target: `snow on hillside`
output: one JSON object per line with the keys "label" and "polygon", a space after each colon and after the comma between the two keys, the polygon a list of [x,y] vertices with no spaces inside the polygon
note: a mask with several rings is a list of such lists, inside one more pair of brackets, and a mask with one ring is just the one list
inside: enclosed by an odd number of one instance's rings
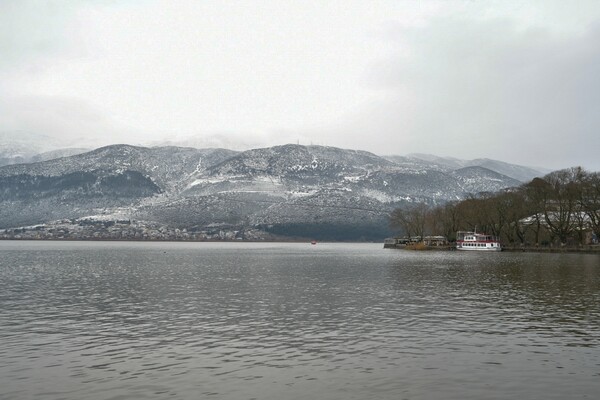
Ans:
{"label": "snow on hillside", "polygon": [[483,167],[469,167],[455,170],[425,161],[407,158],[383,158],[369,152],[322,146],[285,145],[238,152],[221,149],[200,149],[177,147],[161,147],[149,148],[124,145],[112,145],[84,153],[40,162],[0,167],[0,228],[28,224],[32,225],[63,218],[81,218],[87,216],[115,215],[187,229],[221,226],[239,227],[262,226],[266,229],[296,229],[301,233],[306,227],[341,226],[359,231],[362,227],[387,227],[387,215],[395,208],[412,202],[441,203],[462,198],[469,193],[498,190],[518,185],[519,181]]}

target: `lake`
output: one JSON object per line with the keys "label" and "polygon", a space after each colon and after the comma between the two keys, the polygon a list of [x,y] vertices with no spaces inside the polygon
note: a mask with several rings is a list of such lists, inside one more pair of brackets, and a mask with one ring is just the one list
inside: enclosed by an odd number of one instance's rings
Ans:
{"label": "lake", "polygon": [[0,399],[409,399],[593,399],[600,393],[600,255],[591,254],[566,254],[447,252],[420,252],[382,249],[382,244],[226,243],[64,242],[0,241]]}

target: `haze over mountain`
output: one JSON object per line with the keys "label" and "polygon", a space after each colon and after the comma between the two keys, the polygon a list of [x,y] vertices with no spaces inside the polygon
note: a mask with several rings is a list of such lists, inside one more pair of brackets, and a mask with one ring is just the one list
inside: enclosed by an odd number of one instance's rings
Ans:
{"label": "haze over mountain", "polygon": [[[381,157],[369,152],[321,146],[304,146],[291,144],[239,152],[222,149],[200,149],[177,147],[139,147],[127,145],[112,145],[84,153],[45,161],[0,167],[0,228],[47,223],[54,220],[100,216],[141,220],[182,229],[203,229],[218,227],[223,230],[237,230],[249,227],[279,235],[342,239],[379,238],[387,234],[388,215],[394,208],[417,202],[436,204],[463,198],[470,193],[491,192],[519,185],[522,181],[482,166],[470,165],[453,169],[449,166],[417,158]],[[525,167],[513,166],[509,169],[505,163],[489,163],[522,175],[534,171]]]}
{"label": "haze over mountain", "polygon": [[562,1],[403,1],[391,0],[334,2],[177,0],[121,1],[79,0],[62,1],[4,0],[0,4],[0,131],[15,133],[37,132],[60,144],[52,149],[21,149],[24,159],[5,159],[4,163],[27,160],[29,150],[38,152],[68,148],[95,148],[116,143],[231,149],[240,151],[289,143],[314,144],[361,149],[381,154],[429,153],[469,160],[480,157],[522,165],[536,165],[556,170],[578,165],[591,170],[600,170],[600,137],[595,130],[599,123],[600,82],[597,77],[600,66],[600,2],[594,0]]}
{"label": "haze over mountain", "polygon": [[[418,153],[411,153],[406,156],[410,161],[420,160],[425,161],[427,165],[433,166],[436,165],[443,169],[455,170],[460,168],[477,166],[484,167],[496,172],[506,175],[521,181],[526,182],[534,178],[551,172],[551,169],[540,167],[534,167],[511,164],[501,161],[484,158],[480,158],[471,160],[463,160],[451,157],[440,157],[435,155]],[[390,159],[397,162],[401,162],[402,157],[395,156],[391,156]]]}
{"label": "haze over mountain", "polygon": [[[93,149],[78,146],[79,141],[68,141],[56,139],[50,136],[29,132],[14,132],[0,131],[0,166],[6,165],[44,161],[84,153]],[[425,169],[438,169],[446,172],[469,166],[482,166],[524,182],[551,171],[547,168],[516,165],[497,160],[485,159],[464,160],[451,157],[442,157],[430,154],[412,153],[407,155],[388,155],[383,157],[397,164],[412,166],[421,165]],[[180,147],[201,149],[214,148],[214,146],[202,146],[207,143],[213,143],[211,140],[191,137],[186,139],[176,139],[165,141],[151,141],[151,145],[142,145],[134,143],[133,146],[154,148],[159,147]],[[230,149],[235,152],[240,150]]]}

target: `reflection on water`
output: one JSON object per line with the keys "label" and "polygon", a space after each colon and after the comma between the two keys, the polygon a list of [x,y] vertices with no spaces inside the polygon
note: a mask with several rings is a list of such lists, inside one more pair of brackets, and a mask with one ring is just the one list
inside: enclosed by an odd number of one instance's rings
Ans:
{"label": "reflection on water", "polygon": [[565,254],[422,252],[383,250],[379,244],[257,244],[0,242],[0,399],[58,398],[71,399],[187,398],[276,399],[423,399],[594,398],[600,387],[600,258],[596,255]]}

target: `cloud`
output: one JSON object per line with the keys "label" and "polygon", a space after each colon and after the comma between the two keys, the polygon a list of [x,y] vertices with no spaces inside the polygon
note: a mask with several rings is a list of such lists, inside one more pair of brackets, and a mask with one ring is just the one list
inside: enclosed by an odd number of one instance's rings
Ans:
{"label": "cloud", "polygon": [[144,140],[137,130],[120,125],[109,118],[103,110],[88,103],[82,99],[76,98],[53,96],[5,96],[0,98],[0,126],[2,132],[21,132],[32,133],[52,138],[51,143],[41,143],[42,148],[46,150],[63,147],[94,147],[123,141],[134,144]]}
{"label": "cloud", "polygon": [[423,152],[469,158],[486,156],[514,162],[564,167],[580,161],[590,167],[600,169],[595,153],[600,146],[600,137],[595,132],[600,123],[600,79],[597,72],[600,68],[600,26],[592,25],[582,34],[574,36],[557,35],[542,29],[520,29],[510,18],[483,22],[470,19],[447,18],[433,19],[426,27],[412,28],[397,27],[388,32],[389,39],[397,48],[392,55],[374,64],[367,75],[366,82],[379,96],[337,130],[346,132],[350,140],[362,141],[362,145],[378,152]]}
{"label": "cloud", "polygon": [[66,141],[149,143],[185,141],[240,150],[292,142],[320,144],[368,150],[380,154],[430,153],[466,158],[489,157],[517,163],[561,168],[577,164],[600,170],[594,150],[600,147],[600,136],[595,133],[600,92],[596,71],[600,68],[600,29],[592,22],[600,20],[600,3],[580,1],[578,7],[564,6],[565,2],[548,0],[519,3],[501,1],[411,2],[385,1],[340,3],[295,1],[275,2],[166,1],[50,0],[0,0],[0,131],[38,131]]}
{"label": "cloud", "polygon": [[5,0],[0,3],[0,48],[2,52],[0,59],[0,68],[3,69],[16,67],[33,59],[46,57],[58,54],[67,49],[74,38],[70,34],[70,21],[76,8],[74,2],[15,0]]}

